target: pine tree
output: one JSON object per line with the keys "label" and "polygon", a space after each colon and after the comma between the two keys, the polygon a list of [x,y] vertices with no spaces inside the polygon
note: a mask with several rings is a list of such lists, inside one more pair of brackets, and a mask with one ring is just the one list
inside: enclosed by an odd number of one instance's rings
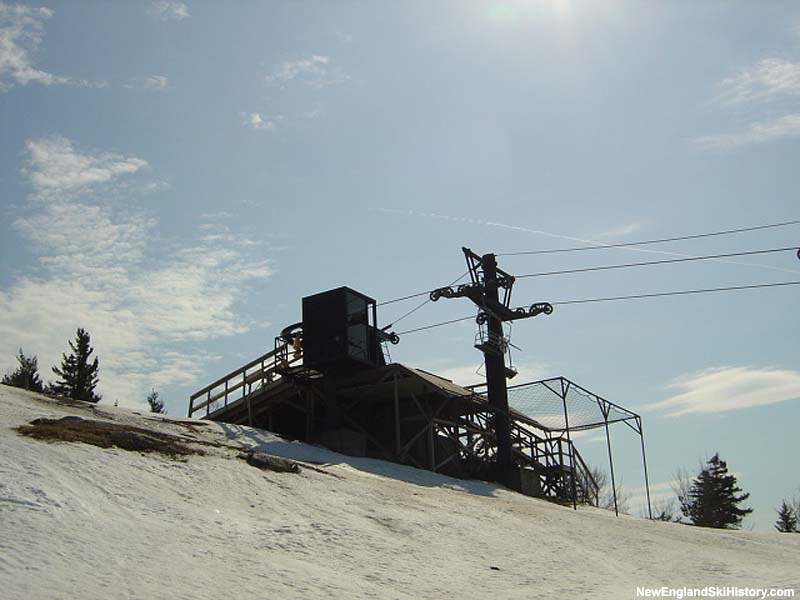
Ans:
{"label": "pine tree", "polygon": [[77,328],[75,343],[68,341],[72,351],[70,355],[62,354],[62,360],[61,367],[52,367],[53,372],[59,376],[59,380],[52,386],[52,390],[58,395],[74,399],[82,400],[94,403],[98,402],[102,397],[93,391],[98,383],[99,360],[96,356],[91,363],[90,358],[94,350],[90,345],[90,334],[82,328]]}
{"label": "pine tree", "polygon": [[791,532],[798,532],[797,526],[798,522],[797,516],[793,508],[784,500],[782,503],[781,507],[778,511],[778,518],[775,524],[776,529],[780,532],[788,533]]}
{"label": "pine tree", "polygon": [[38,373],[38,360],[35,355],[30,357],[25,356],[22,349],[20,349],[17,358],[19,365],[13,373],[5,375],[2,380],[3,384],[21,388],[31,391],[40,392],[44,391],[44,387]]}
{"label": "pine tree", "polygon": [[151,413],[167,414],[164,403],[160,398],[158,392],[152,389],[151,393],[147,396],[147,401],[149,405]]}
{"label": "pine tree", "polygon": [[715,454],[692,483],[687,493],[679,498],[683,515],[689,519],[693,525],[716,528],[738,528],[744,516],[752,512],[753,508],[739,508],[739,504],[749,498],[750,493],[744,493],[736,484],[736,479],[734,475],[728,473],[727,464]]}

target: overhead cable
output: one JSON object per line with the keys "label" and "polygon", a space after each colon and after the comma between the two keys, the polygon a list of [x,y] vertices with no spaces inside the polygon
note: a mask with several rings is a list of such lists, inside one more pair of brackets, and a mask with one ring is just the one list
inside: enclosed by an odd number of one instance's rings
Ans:
{"label": "overhead cable", "polygon": [[399,335],[403,335],[417,332],[438,327],[463,321],[475,319],[471,314],[470,316],[463,317],[442,322],[413,329],[404,331],[397,334]]}
{"label": "overhead cable", "polygon": [[[421,303],[398,318],[392,321],[386,328],[391,328],[399,322],[412,314],[423,307],[431,301],[430,296],[426,300]],[[468,271],[462,274],[456,279],[451,282],[448,286],[452,286],[465,277],[470,272]],[[415,297],[421,295],[423,294],[415,294]],[[429,294],[429,292],[425,292],[425,294]]]}
{"label": "overhead cable", "polygon": [[417,293],[413,294],[390,300],[377,303],[376,307],[377,306],[382,306],[410,299],[427,295],[431,292],[427,291],[424,291]]}
{"label": "overhead cable", "polygon": [[562,253],[591,250],[609,249],[636,246],[657,244],[670,242],[690,240],[716,236],[728,235],[800,224],[800,220],[792,220],[776,223],[718,231],[689,235],[671,237],[610,244],[601,244],[586,246],[580,246],[567,248],[498,253],[497,256],[508,256],[531,255]]}
{"label": "overhead cable", "polygon": [[571,269],[525,274],[516,276],[517,279],[535,277],[569,274],[637,267],[661,265],[694,261],[709,260],[732,257],[755,255],[791,251],[795,251],[797,247],[786,247],[780,248],[727,253],[676,258],[651,261],[608,265]]}
{"label": "overhead cable", "polygon": [[[560,306],[580,304],[630,300],[662,297],[732,291],[736,291],[800,285],[800,281],[787,281],[783,282],[774,282],[762,284],[757,284],[686,290],[676,290],[664,292],[651,293],[617,296],[558,301],[550,302],[552,306]],[[409,334],[476,318],[473,316],[466,316],[397,333],[399,335]]]}
{"label": "overhead cable", "polygon": [[800,285],[800,281],[788,281],[784,282],[775,282],[771,283],[711,288],[673,291],[666,292],[607,297],[551,302],[553,306],[603,302],[673,296],[730,291],[745,290],[786,286]]}

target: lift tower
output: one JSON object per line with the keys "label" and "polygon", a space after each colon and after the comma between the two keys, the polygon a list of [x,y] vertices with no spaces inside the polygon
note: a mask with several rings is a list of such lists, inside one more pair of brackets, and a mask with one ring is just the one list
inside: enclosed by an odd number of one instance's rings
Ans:
{"label": "lift tower", "polygon": [[[513,463],[509,421],[509,412],[506,379],[512,377],[517,373],[505,365],[505,356],[508,346],[508,339],[504,336],[502,323],[536,316],[542,313],[551,314],[554,308],[548,303],[535,303],[528,307],[510,308],[511,294],[515,278],[497,267],[496,255],[490,253],[480,256],[468,248],[462,247],[469,270],[471,283],[460,285],[455,288],[449,286],[433,290],[430,294],[430,299],[467,297],[480,309],[476,319],[481,331],[476,348],[483,352],[485,362],[488,400],[494,410],[494,427],[497,440],[496,470],[495,479],[511,487],[518,487],[518,478],[513,476]],[[499,289],[503,290],[501,302]],[[482,334],[485,325],[486,335]]]}

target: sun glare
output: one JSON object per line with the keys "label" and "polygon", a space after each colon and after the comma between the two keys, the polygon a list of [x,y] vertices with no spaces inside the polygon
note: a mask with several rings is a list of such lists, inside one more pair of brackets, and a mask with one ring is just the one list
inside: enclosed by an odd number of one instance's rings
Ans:
{"label": "sun glare", "polygon": [[572,12],[573,0],[502,0],[489,3],[487,14],[490,19],[497,22],[514,22],[520,19],[546,15],[560,20],[568,18]]}

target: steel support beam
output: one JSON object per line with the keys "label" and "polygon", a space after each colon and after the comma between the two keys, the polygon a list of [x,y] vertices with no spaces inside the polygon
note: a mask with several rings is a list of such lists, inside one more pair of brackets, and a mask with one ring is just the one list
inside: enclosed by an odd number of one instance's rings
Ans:
{"label": "steel support beam", "polygon": [[[486,369],[487,393],[490,405],[494,408],[494,425],[497,441],[497,479],[508,486],[510,482],[510,470],[513,464],[510,435],[509,413],[504,354],[502,346],[503,333],[501,320],[494,314],[488,313],[487,326],[490,346],[495,344],[496,348],[488,348],[483,351]],[[494,254],[484,254],[481,261],[484,279],[484,294],[489,303],[494,304],[499,302],[496,258]]]}

